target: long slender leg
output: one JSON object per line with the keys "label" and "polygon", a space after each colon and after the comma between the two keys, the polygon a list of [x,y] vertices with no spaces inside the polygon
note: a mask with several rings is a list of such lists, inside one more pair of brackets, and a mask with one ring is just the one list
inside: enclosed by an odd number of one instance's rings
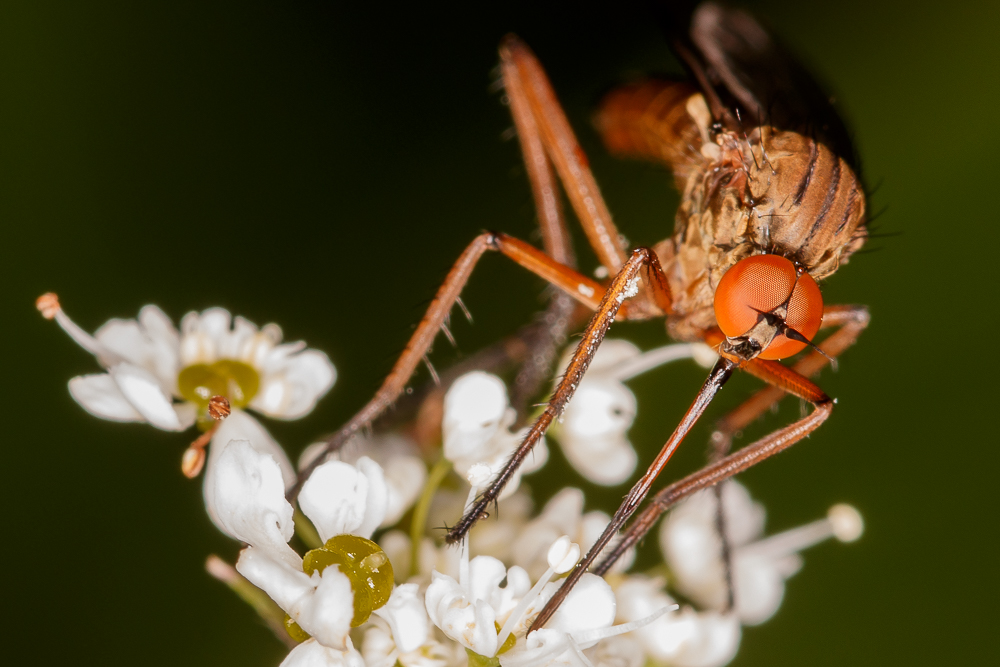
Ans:
{"label": "long slender leg", "polygon": [[[864,306],[837,305],[825,307],[822,327],[838,326],[839,330],[822,342],[820,346],[826,356],[813,350],[791,368],[805,376],[813,376],[855,342],[860,334],[867,326],[870,318],[867,310]],[[720,420],[710,438],[710,463],[717,462],[729,453],[734,435],[776,404],[786,395],[780,388],[772,385],[762,389],[741,405]],[[733,607],[735,593],[733,585],[731,550],[726,530],[726,520],[722,502],[722,485],[713,487],[716,500],[716,525],[721,544],[721,557],[724,567],[728,593],[727,608]]]}
{"label": "long slender leg", "polygon": [[724,481],[791,446],[819,427],[829,416],[833,408],[832,399],[815,405],[815,409],[812,413],[788,426],[781,429],[668,486],[656,494],[648,505],[631,524],[623,537],[592,572],[601,575],[606,573],[622,554],[641,540],[654,525],[660,516],[674,505],[699,491]]}
{"label": "long slender leg", "polygon": [[617,273],[626,261],[626,254],[619,244],[619,234],[591,172],[586,158],[565,116],[543,69],[531,50],[517,36],[509,35],[501,42],[500,52],[502,65],[516,72],[532,116],[537,123],[542,141],[558,172],[572,205],[599,260],[612,273]]}
{"label": "long slender leg", "polygon": [[488,251],[498,251],[567,293],[588,307],[597,310],[604,295],[604,287],[595,281],[563,266],[529,244],[504,234],[488,232],[477,237],[463,252],[446,277],[403,352],[373,398],[338,431],[327,440],[323,453],[299,473],[298,481],[288,493],[290,500],[295,498],[303,482],[324,459],[326,454],[337,450],[352,436],[382,414],[400,394],[416,368],[430,348],[481,256]]}
{"label": "long slender leg", "polygon": [[[726,458],[670,486],[656,495],[654,500],[639,516],[622,539],[594,572],[603,574],[627,548],[637,542],[655,522],[654,512],[668,500],[667,507],[696,491],[719,482],[786,448],[806,436],[826,420],[834,403],[819,387],[806,378],[776,362],[755,359],[744,366],[747,370],[773,384],[781,386],[783,390],[811,402],[816,407],[811,414]],[[620,508],[612,522],[587,554],[576,566],[533,623],[531,631],[543,626],[629,516],[619,519]],[[641,526],[644,530],[635,530],[634,526]]]}
{"label": "long slender leg", "polygon": [[[620,270],[605,293],[552,397],[504,468],[459,521],[447,534],[446,541],[453,544],[461,540],[476,522],[485,516],[488,505],[496,500],[514,472],[555,419],[559,416],[574,393],[608,330],[621,310],[625,299],[636,294],[638,279],[643,269],[649,266],[654,273],[663,274],[656,256],[649,248],[638,248]],[[713,374],[719,387],[727,378],[733,364],[727,361],[728,367]],[[704,408],[703,405],[693,416],[691,423]],[[661,465],[665,464],[668,453]]]}
{"label": "long slender leg", "polygon": [[[566,266],[576,269],[576,260],[569,231],[566,225],[554,172],[530,109],[517,68],[508,60],[501,60],[501,71],[503,84],[515,126],[533,196],[544,252],[553,259]],[[549,303],[546,309],[536,317],[528,344],[531,350],[511,386],[511,404],[517,412],[519,425],[527,417],[529,401],[538,394],[542,385],[549,377],[559,349],[565,342],[576,305],[564,292],[550,289]]]}
{"label": "long slender leg", "polygon": [[[794,443],[781,440],[781,434],[795,433],[798,429],[811,426],[814,420],[820,420],[799,437],[806,435],[826,419],[819,409],[832,410],[832,402],[818,404],[812,401],[817,408],[812,414],[727,457],[721,457],[705,468],[671,485],[656,495],[651,503],[629,527],[622,539],[595,569],[595,573],[602,574],[608,570],[622,553],[642,539],[663,512],[692,493],[716,482],[706,482],[723,471],[734,470],[716,481],[721,481],[743,470]],[[811,400],[793,387],[816,387],[803,377],[807,372],[815,373],[829,360],[819,354],[809,354],[789,370],[774,362],[762,362],[754,374],[773,384],[755,395],[720,421],[721,428],[731,428],[730,434],[745,426],[788,393]],[[868,323],[867,309],[862,306],[832,306],[826,310],[832,315],[824,321],[824,325],[843,327],[824,341],[819,346],[834,359],[852,344]],[[787,378],[797,376],[800,380],[793,385],[787,384]],[[778,449],[771,449],[775,442],[782,446]],[[775,400],[765,400],[773,395]],[[782,369],[774,373],[775,367]]]}

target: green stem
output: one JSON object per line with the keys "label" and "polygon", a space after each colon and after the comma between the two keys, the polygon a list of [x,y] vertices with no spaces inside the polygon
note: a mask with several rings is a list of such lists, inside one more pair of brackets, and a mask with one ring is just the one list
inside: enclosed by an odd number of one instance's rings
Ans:
{"label": "green stem", "polygon": [[425,487],[412,515],[410,530],[411,550],[410,577],[419,574],[419,559],[420,545],[425,531],[428,512],[434,495],[438,488],[452,468],[451,462],[443,457],[435,463],[431,470]]}
{"label": "green stem", "polygon": [[293,515],[293,520],[296,533],[308,549],[315,549],[323,546],[323,542],[311,522],[305,517],[303,513],[296,509]]}
{"label": "green stem", "polygon": [[297,646],[298,642],[291,638],[285,628],[285,612],[262,591],[252,584],[236,571],[232,566],[216,556],[212,555],[207,558],[206,569],[209,574],[226,585],[239,597],[246,603],[251,606],[281,642],[290,648]]}

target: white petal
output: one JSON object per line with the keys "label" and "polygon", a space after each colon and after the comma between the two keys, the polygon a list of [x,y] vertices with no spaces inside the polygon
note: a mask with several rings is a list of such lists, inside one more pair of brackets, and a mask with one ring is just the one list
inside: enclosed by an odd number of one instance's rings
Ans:
{"label": "white petal", "polygon": [[686,608],[674,623],[675,626],[684,626],[686,638],[672,658],[671,664],[681,667],[721,667],[729,663],[735,656],[740,643],[741,631],[738,619],[732,615],[724,616],[714,612],[698,613]]}
{"label": "white petal", "polygon": [[184,367],[197,363],[211,364],[219,359],[219,349],[224,343],[224,337],[229,333],[231,316],[227,310],[220,308],[211,308],[200,314],[196,312],[189,312],[181,319],[181,331],[179,355],[180,365]]}
{"label": "white petal", "polygon": [[[319,583],[313,595],[303,600],[290,614],[303,629],[324,645],[330,648],[344,649],[347,645],[351,625],[354,615],[354,597],[349,578],[336,567],[327,567],[322,572]],[[317,580],[317,574],[313,573],[313,580]]]}
{"label": "white petal", "polygon": [[[677,590],[704,607],[720,609],[726,604],[728,592],[721,556],[721,543],[716,528],[717,502],[715,492],[710,489],[698,493],[676,507],[661,525],[660,546],[667,562],[675,576]],[[729,481],[722,486],[723,505],[725,509],[727,535],[734,550],[763,533],[764,513],[762,506],[752,500],[743,485]]]}
{"label": "white petal", "polygon": [[110,368],[110,374],[127,400],[143,417],[153,425],[164,430],[179,431],[187,429],[191,424],[182,422],[181,417],[175,409],[171,397],[167,395],[155,376],[151,372],[128,363],[120,363]]}
{"label": "white petal", "polygon": [[563,421],[562,428],[572,431],[581,437],[592,437],[625,433],[631,426],[635,417],[637,406],[634,394],[621,383],[609,380],[595,380],[589,382],[585,379],[563,413]]}
{"label": "white petal", "polygon": [[212,438],[204,475],[203,491],[207,510],[210,518],[220,530],[226,531],[218,517],[213,497],[209,493],[209,488],[215,484],[214,477],[219,456],[228,443],[233,440],[248,441],[257,452],[270,457],[278,464],[286,492],[295,483],[296,474],[285,452],[264,427],[250,414],[242,410],[234,409],[229,416],[220,424]]}
{"label": "white petal", "polygon": [[309,413],[319,399],[329,391],[336,379],[335,368],[325,353],[311,349],[298,352],[304,344],[288,344],[279,346],[270,351],[261,368],[261,387],[249,406],[271,417],[286,419],[296,419]]}
{"label": "white petal", "polygon": [[351,647],[344,651],[327,648],[314,639],[310,639],[294,648],[280,665],[280,667],[365,667],[365,663],[360,654]]}
{"label": "white petal", "polygon": [[[642,354],[641,350],[634,344],[629,341],[621,339],[605,339],[602,343],[589,366],[588,375],[594,374],[601,375],[608,371],[612,371],[621,364]],[[570,346],[564,353],[559,366],[560,371],[557,377],[561,377],[575,351],[575,346]]]}
{"label": "white petal", "polygon": [[301,560],[296,564],[274,558],[267,550],[251,546],[242,550],[236,564],[236,569],[249,581],[269,595],[275,603],[287,613],[291,613],[303,599],[313,594],[317,583],[301,569]]}
{"label": "white petal", "polygon": [[328,567],[310,576],[301,571],[301,559],[298,567],[274,558],[264,550],[254,547],[249,547],[241,552],[235,568],[246,578],[265,592],[305,631],[326,647],[342,650],[348,646],[347,639],[354,613],[353,604],[354,598],[349,579],[336,567]]}
{"label": "white petal", "polygon": [[444,454],[451,462],[468,461],[469,464],[485,460],[488,454],[483,448],[501,428],[508,406],[505,386],[497,377],[480,371],[476,371],[462,376],[452,384],[445,396],[443,424]]}
{"label": "white petal", "polygon": [[122,422],[146,422],[145,418],[130,404],[109,373],[73,377],[69,382],[69,390],[72,396],[86,411],[95,416],[104,419]]}
{"label": "white petal", "polygon": [[[738,619],[733,615],[724,616],[716,612],[696,612],[690,608],[685,608],[679,612],[668,612],[649,625],[636,631],[631,635],[639,642],[652,660],[687,667],[721,667],[734,657],[740,638],[740,627]],[[673,600],[662,591],[663,581],[639,575],[630,575],[616,589],[620,621],[633,621],[646,616],[667,605],[673,604]]]}
{"label": "white petal", "polygon": [[424,487],[427,477],[427,470],[425,464],[418,458],[414,456],[401,456],[392,458],[383,465],[386,484],[388,488],[386,514],[380,526],[387,527],[396,524],[416,501]]}
{"label": "white petal", "polygon": [[634,472],[638,457],[625,435],[632,424],[636,413],[636,400],[634,394],[620,382],[608,379],[589,380],[585,378],[564,412],[562,421],[557,430],[557,437],[568,460],[575,469],[592,482],[605,485],[616,485],[626,480]]}
{"label": "white petal", "polygon": [[[581,578],[562,605],[557,610],[545,627],[555,630],[560,630],[569,634],[610,627],[615,620],[616,612],[616,599],[609,584],[601,577],[586,572]],[[581,649],[596,644],[596,640],[585,644],[581,644]]]}
{"label": "white petal", "polygon": [[783,598],[785,587],[785,578],[778,568],[779,561],[785,559],[774,559],[750,553],[742,553],[738,551],[734,554],[734,595],[737,615],[744,625],[758,625],[768,620],[777,612]]}
{"label": "white petal", "polygon": [[574,661],[570,654],[569,637],[565,632],[544,628],[534,631],[523,640],[516,643],[513,649],[498,656],[502,667],[558,667],[564,665],[573,665]]}
{"label": "white petal", "polygon": [[206,476],[205,494],[207,506],[213,509],[213,519],[224,532],[265,552],[273,559],[301,569],[301,560],[287,544],[294,531],[292,506],[284,499],[284,485],[279,467],[271,456],[259,452],[246,440],[233,440],[223,446],[216,458],[212,477]]}
{"label": "white petal", "polygon": [[368,625],[364,633],[360,650],[365,663],[369,667],[392,667],[395,663],[399,654],[390,630],[383,624],[372,623]]}
{"label": "white petal", "polygon": [[647,660],[640,644],[632,636],[615,636],[603,640],[587,651],[587,656],[596,667],[642,667]]}
{"label": "white petal", "polygon": [[206,485],[209,481],[217,458],[223,446],[231,440],[248,440],[258,452],[271,456],[280,467],[286,491],[296,482],[296,473],[290,461],[282,448],[258,420],[243,410],[235,409],[219,426],[213,436],[206,469]]}
{"label": "white petal", "polygon": [[628,480],[636,469],[638,457],[629,440],[620,434],[607,437],[581,437],[561,429],[558,434],[560,444],[565,457],[578,473],[594,484],[606,486],[616,486]]}
{"label": "white petal", "polygon": [[492,601],[494,593],[507,575],[507,567],[497,559],[487,556],[477,556],[470,561],[469,568],[469,580],[467,586],[470,600],[483,600],[488,602]]}
{"label": "white petal", "polygon": [[370,539],[375,530],[381,525],[386,515],[388,504],[388,490],[382,468],[374,461],[367,457],[361,457],[355,464],[360,472],[368,478],[368,488],[364,518],[360,526],[356,529],[355,534],[365,538]]}
{"label": "white petal", "polygon": [[[140,310],[138,321],[132,320],[112,319],[95,332],[95,337],[103,347],[110,351],[120,359],[150,371],[167,393],[173,393],[176,388],[176,378],[179,370],[178,361],[179,338],[177,332],[169,318],[157,306],[145,306]],[[115,360],[101,361],[112,366]]]}
{"label": "white petal", "polygon": [[316,527],[323,542],[336,535],[350,533],[369,538],[384,517],[387,500],[387,491],[381,469],[376,463],[365,457],[358,461],[358,467],[339,461],[329,461],[316,468],[304,485],[299,497],[300,506]]}
{"label": "white petal", "polygon": [[464,589],[451,577],[433,571],[432,581],[425,595],[425,603],[429,618],[450,638],[481,655],[488,656],[494,655],[497,649],[496,615],[492,608],[483,600],[472,602],[466,598]]}
{"label": "white petal", "polygon": [[423,599],[419,592],[419,586],[415,584],[404,584],[393,589],[390,600],[382,607],[373,612],[389,624],[396,646],[400,652],[405,653],[415,650],[427,641],[429,637],[429,623]]}

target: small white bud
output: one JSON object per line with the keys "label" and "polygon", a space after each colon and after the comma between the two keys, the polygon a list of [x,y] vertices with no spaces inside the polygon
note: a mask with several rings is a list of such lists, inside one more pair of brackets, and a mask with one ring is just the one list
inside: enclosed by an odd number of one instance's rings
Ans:
{"label": "small white bud", "polygon": [[860,538],[864,530],[863,520],[859,512],[853,507],[847,504],[838,504],[831,507],[828,512],[828,516],[834,536],[841,542],[852,542]]}
{"label": "small white bud", "polygon": [[467,474],[467,479],[472,487],[476,488],[480,488],[486,485],[492,477],[492,470],[486,463],[476,463],[471,466]]}
{"label": "small white bud", "polygon": [[547,560],[549,567],[553,569],[556,574],[563,574],[569,571],[576,563],[580,559],[581,551],[579,545],[571,542],[569,537],[564,535],[556,540],[551,546],[547,554]]}

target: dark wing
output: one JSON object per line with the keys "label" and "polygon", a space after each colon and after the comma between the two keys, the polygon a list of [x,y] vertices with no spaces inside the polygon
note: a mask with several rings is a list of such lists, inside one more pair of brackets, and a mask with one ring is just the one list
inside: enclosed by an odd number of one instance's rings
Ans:
{"label": "dark wing", "polygon": [[829,97],[808,71],[748,13],[707,2],[685,11],[674,8],[661,12],[661,19],[675,50],[705,95],[715,119],[734,131],[748,131],[755,126],[767,124],[782,130],[791,130],[810,137],[825,145],[857,170],[856,153],[847,129]]}

